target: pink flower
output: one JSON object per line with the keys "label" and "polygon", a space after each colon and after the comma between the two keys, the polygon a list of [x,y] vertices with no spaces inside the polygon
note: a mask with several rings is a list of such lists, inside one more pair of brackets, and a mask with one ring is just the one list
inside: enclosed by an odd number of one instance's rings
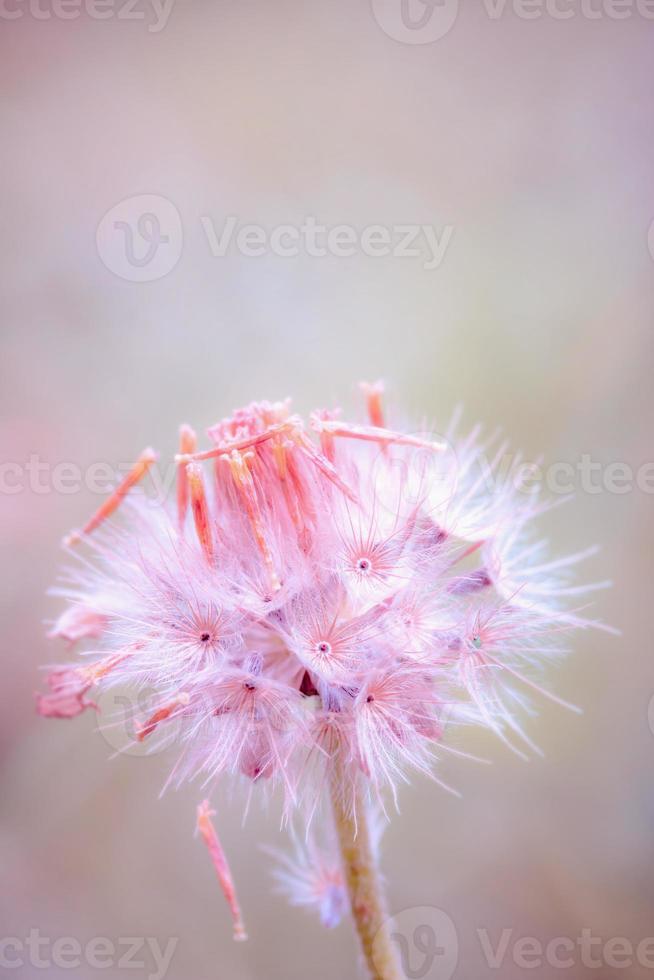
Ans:
{"label": "pink flower", "polygon": [[[88,665],[62,667],[49,675],[50,693],[38,697],[38,710],[46,716],[69,718],[94,705],[87,692],[123,684],[153,694],[155,708],[136,731],[139,742],[174,729],[182,751],[171,780],[201,777],[210,788],[227,774],[257,787],[280,785],[286,797],[286,817],[298,807],[308,822],[320,809],[323,795],[336,780],[345,809],[355,810],[355,789],[362,778],[380,802],[414,771],[431,774],[454,723],[480,724],[513,746],[513,736],[531,744],[518,716],[533,692],[546,693],[532,676],[559,658],[562,640],[574,626],[600,625],[565,603],[594,588],[571,585],[570,572],[587,553],[552,559],[531,526],[544,507],[533,494],[525,495],[501,466],[504,447],[479,442],[477,429],[459,440],[452,426],[445,438],[403,432],[386,421],[379,384],[365,387],[369,419],[349,424],[334,409],[313,412],[308,429],[286,402],[255,402],[208,429],[211,446],[197,452],[195,432],[181,427],[177,493],[169,502],[156,502],[127,494],[157,458],[148,449],[102,507],[67,544],[87,543],[90,554],[69,572],[68,605],[51,633],[68,641],[97,640]],[[304,852],[310,870],[299,875],[294,901],[315,905],[327,926],[339,920],[343,892],[338,870],[311,848]],[[200,823],[209,837],[208,808],[203,808]]]}
{"label": "pink flower", "polygon": [[43,717],[58,718],[73,718],[80,714],[88,707],[97,709],[96,703],[86,697],[87,692],[93,683],[77,668],[59,668],[49,673],[47,680],[51,693],[43,695],[37,694],[37,710]]}
{"label": "pink flower", "polygon": [[48,673],[47,680],[51,693],[44,695],[37,694],[37,712],[46,717],[71,718],[80,714],[87,708],[91,707],[97,710],[98,706],[94,701],[87,699],[86,694],[91,688],[105,678],[131,655],[131,651],[122,651],[108,656],[88,666],[66,667],[55,668]]}
{"label": "pink flower", "polygon": [[[327,829],[318,832],[311,826],[302,839],[293,828],[290,833],[293,850],[290,854],[276,848],[262,847],[277,861],[272,873],[279,892],[286,897],[291,905],[302,907],[317,914],[323,926],[332,929],[339,925],[348,910],[348,897],[345,872],[335,836],[327,823]],[[381,810],[373,808],[370,815],[370,842],[373,855],[377,859],[385,822]]]}
{"label": "pink flower", "polygon": [[279,892],[287,898],[291,905],[300,906],[317,913],[322,925],[330,929],[339,925],[348,908],[348,899],[345,878],[336,844],[332,839],[327,846],[319,844],[312,834],[305,843],[294,835],[294,852],[292,856],[270,848],[269,853],[278,861],[273,873]]}
{"label": "pink flower", "polygon": [[64,610],[57,620],[53,628],[48,635],[52,637],[60,637],[72,645],[83,638],[99,638],[107,624],[107,616],[97,609],[91,596],[88,604],[71,604]]}

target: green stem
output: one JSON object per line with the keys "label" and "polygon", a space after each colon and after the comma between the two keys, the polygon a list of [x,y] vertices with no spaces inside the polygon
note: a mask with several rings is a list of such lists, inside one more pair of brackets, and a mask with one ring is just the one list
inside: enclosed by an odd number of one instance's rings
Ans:
{"label": "green stem", "polygon": [[332,780],[332,804],[354,922],[369,972],[372,980],[403,980],[404,975],[399,966],[396,949],[390,936],[384,894],[377,862],[371,840],[367,802],[358,780],[355,785],[354,811],[344,798],[343,769],[337,765]]}

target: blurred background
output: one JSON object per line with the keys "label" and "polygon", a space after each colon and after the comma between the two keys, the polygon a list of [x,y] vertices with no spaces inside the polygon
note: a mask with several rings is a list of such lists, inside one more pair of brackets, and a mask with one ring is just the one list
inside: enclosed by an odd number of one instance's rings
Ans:
{"label": "blurred background", "polygon": [[[332,3],[117,0],[7,0],[0,14],[1,223],[0,232],[3,552],[0,586],[4,639],[0,733],[0,935],[25,941],[35,929],[52,944],[57,937],[178,940],[167,975],[172,980],[314,980],[358,976],[355,938],[347,921],[332,933],[273,894],[264,844],[282,845],[277,813],[255,806],[243,828],[241,801],[218,797],[219,827],[235,873],[251,939],[232,944],[228,916],[202,845],[192,837],[199,786],[157,798],[173,759],[167,755],[115,757],[90,713],[72,722],[45,722],[33,713],[40,666],[65,656],[44,626],[60,607],[46,592],[59,571],[61,534],[84,521],[101,499],[56,465],[127,464],[149,443],[170,457],[181,420],[203,429],[248,399],[293,397],[298,410],[339,402],[348,412],[358,405],[357,380],[385,377],[391,403],[418,425],[424,416],[441,426],[459,402],[466,422],[501,429],[532,460],[598,463],[593,491],[577,482],[575,499],[543,520],[557,551],[603,546],[583,569],[587,580],[613,578],[614,588],[598,596],[593,613],[622,630],[621,638],[588,632],[576,636],[574,655],[546,680],[585,709],[581,718],[544,702],[527,729],[546,754],[525,765],[489,738],[467,735],[462,747],[493,759],[492,767],[448,759],[441,774],[462,792],[461,800],[422,780],[405,789],[382,848],[391,910],[415,922],[421,906],[442,910],[456,928],[456,952],[411,975],[443,980],[525,975],[515,944],[522,937],[573,942],[572,966],[537,961],[532,977],[646,977],[654,967],[654,927],[652,579],[652,312],[654,264],[647,240],[654,212],[652,12],[646,3],[430,3],[383,0]],[[120,978],[128,972],[114,958],[106,968],[47,966],[54,976]],[[35,956],[4,947],[5,967],[16,978],[44,975]],[[633,478],[621,491],[603,477],[611,463],[623,463]],[[490,964],[481,936],[495,949],[510,929],[501,966]],[[576,941],[585,931],[599,938],[590,961]],[[155,976],[147,949],[129,976]],[[343,231],[311,240],[311,224]]]}

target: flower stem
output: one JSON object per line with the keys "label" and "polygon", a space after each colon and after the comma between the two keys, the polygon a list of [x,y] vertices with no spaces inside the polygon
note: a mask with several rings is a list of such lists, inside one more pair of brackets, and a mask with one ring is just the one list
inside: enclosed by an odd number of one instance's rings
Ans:
{"label": "flower stem", "polygon": [[402,980],[404,975],[400,970],[395,949],[388,928],[388,918],[380,875],[370,833],[367,803],[358,780],[355,784],[354,809],[345,799],[343,779],[338,777],[343,773],[334,772],[332,783],[332,804],[354,922],[372,980]]}

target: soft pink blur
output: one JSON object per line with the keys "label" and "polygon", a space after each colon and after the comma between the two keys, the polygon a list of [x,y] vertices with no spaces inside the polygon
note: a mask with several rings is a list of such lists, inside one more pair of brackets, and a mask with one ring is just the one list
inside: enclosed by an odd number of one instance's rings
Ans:
{"label": "soft pink blur", "polygon": [[[548,464],[582,459],[640,467],[652,459],[652,309],[654,270],[647,233],[654,214],[652,86],[654,23],[643,16],[522,20],[509,10],[493,21],[479,4],[463,3],[451,32],[433,43],[405,45],[381,29],[370,3],[176,2],[162,31],[148,31],[148,20],[37,19],[25,5],[20,19],[0,19],[0,116],[3,138],[0,274],[4,293],[1,431],[4,463],[128,464],[149,443],[170,457],[180,421],[203,428],[248,399],[293,396],[301,410],[336,400],[352,408],[359,378],[386,377],[395,405],[439,425],[461,401],[467,421],[502,427],[514,446]],[[193,827],[201,787],[156,799],[172,762],[168,756],[116,758],[89,715],[71,722],[36,719],[33,700],[41,666],[63,657],[59,643],[44,636],[59,604],[45,593],[58,574],[61,535],[84,521],[102,498],[86,489],[65,492],[48,485],[2,494],[4,663],[1,718],[0,937],[27,937],[31,928],[50,938],[178,937],[168,980],[317,980],[356,976],[356,945],[348,924],[332,933],[273,895],[264,844],[283,845],[276,812],[255,807],[242,828],[242,800],[216,799],[221,836],[237,883],[250,941],[233,945],[228,913]],[[546,754],[525,765],[489,739],[467,738],[461,747],[493,759],[492,767],[449,759],[442,774],[463,793],[460,801],[419,780],[402,794],[402,811],[384,836],[383,859],[392,911],[433,905],[452,917],[460,942],[456,978],[524,977],[509,955],[499,972],[486,964],[477,930],[488,929],[494,947],[505,927],[520,936],[627,938],[634,946],[654,932],[654,814],[651,625],[653,495],[642,491],[589,493],[579,487],[576,496],[543,522],[560,552],[599,542],[604,550],[589,562],[589,578],[614,578],[614,589],[599,594],[593,612],[623,630],[622,638],[588,633],[576,637],[575,654],[549,680],[561,695],[584,706],[582,718],[545,703],[528,730]],[[420,257],[211,255],[200,218],[210,216],[219,232],[229,214],[245,225],[300,225],[308,215],[329,226],[428,224],[455,229],[441,266],[426,270]],[[108,209],[134,195],[163,195],[181,214],[184,242],[176,267],[154,282],[128,282],[105,266],[96,247],[96,229]],[[587,968],[577,959],[567,976],[610,978],[614,967]],[[52,975],[89,977],[96,970],[52,968]],[[33,978],[44,972],[27,961],[13,976]],[[652,972],[634,963],[618,975],[636,979]],[[148,977],[113,965],[98,975]],[[530,975],[555,979],[562,971],[546,964]]]}

